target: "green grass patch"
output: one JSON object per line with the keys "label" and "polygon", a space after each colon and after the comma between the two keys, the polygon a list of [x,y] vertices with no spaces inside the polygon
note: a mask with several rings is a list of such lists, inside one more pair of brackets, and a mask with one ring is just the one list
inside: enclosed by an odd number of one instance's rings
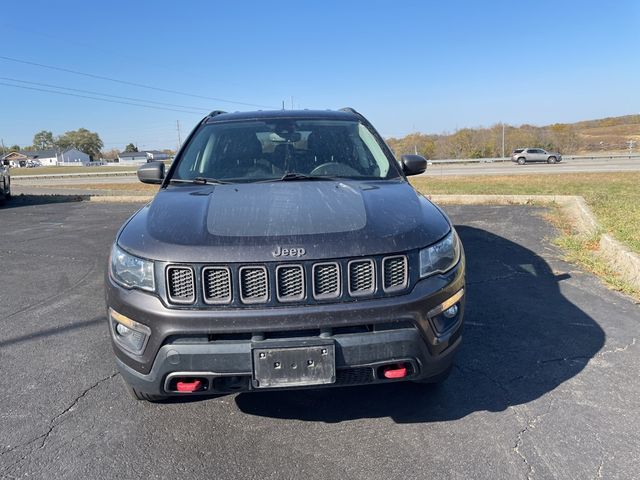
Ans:
{"label": "green grass patch", "polygon": [[579,265],[584,269],[598,276],[611,289],[624,293],[640,301],[640,289],[620,277],[618,273],[598,251],[600,234],[587,237],[576,234],[570,219],[565,216],[560,208],[557,206],[544,216],[549,221],[561,232],[560,236],[553,240],[553,243],[563,249],[566,261]]}
{"label": "green grass patch", "polygon": [[615,238],[627,245],[636,252],[640,254],[640,172],[626,172],[624,173],[594,173],[497,176],[425,177],[411,179],[413,185],[423,194],[471,194],[536,195],[548,194],[553,195],[582,195],[593,211],[604,231],[611,233]]}

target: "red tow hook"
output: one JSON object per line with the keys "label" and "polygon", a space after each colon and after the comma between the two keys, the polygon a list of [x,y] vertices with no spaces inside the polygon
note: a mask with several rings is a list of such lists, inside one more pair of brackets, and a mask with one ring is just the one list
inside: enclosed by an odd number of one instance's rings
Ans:
{"label": "red tow hook", "polygon": [[398,365],[387,366],[383,368],[383,374],[386,379],[395,379],[402,378],[406,377],[408,372],[405,364],[396,364]]}
{"label": "red tow hook", "polygon": [[202,386],[202,381],[199,379],[195,379],[187,382],[187,380],[177,381],[176,386],[178,392],[194,392],[200,390]]}

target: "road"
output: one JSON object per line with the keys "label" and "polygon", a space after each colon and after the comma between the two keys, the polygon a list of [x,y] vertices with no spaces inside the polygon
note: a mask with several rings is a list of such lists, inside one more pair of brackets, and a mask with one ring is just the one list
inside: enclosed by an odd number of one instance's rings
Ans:
{"label": "road", "polygon": [[541,174],[561,173],[616,172],[640,171],[640,160],[636,159],[604,159],[600,160],[582,159],[576,159],[564,160],[558,164],[532,163],[521,166],[511,162],[480,163],[468,164],[434,164],[429,166],[423,176],[455,176],[488,175]]}
{"label": "road", "polygon": [[597,279],[562,261],[558,250],[550,242],[556,231],[540,217],[544,210],[523,206],[447,207],[463,241],[468,261],[468,300],[464,342],[453,374],[440,389],[403,384],[309,391],[242,394],[192,402],[155,404],[135,402],[126,395],[114,365],[106,327],[102,280],[108,248],[119,226],[139,205],[75,202],[48,203],[52,198],[17,198],[0,211],[0,242],[2,246],[0,335],[0,478],[301,478],[310,479],[345,478],[367,479],[448,478],[501,479],[528,478],[637,478],[640,471],[640,394],[638,329],[640,308],[629,299],[604,287]]}
{"label": "road", "polygon": [[[563,173],[612,172],[619,172],[640,171],[640,159],[608,159],[598,160],[570,159],[554,165],[542,164],[529,164],[522,166],[509,162],[503,162],[475,164],[434,164],[429,166],[427,170],[422,176],[456,176],[489,175],[540,174]],[[129,176],[95,177],[30,178],[27,176],[16,176],[12,178],[13,188],[16,193],[48,193],[45,191],[37,188],[53,188],[64,185],[64,188],[71,188],[75,185],[124,184],[135,184],[139,181],[134,174]],[[82,193],[80,190],[74,193]]]}

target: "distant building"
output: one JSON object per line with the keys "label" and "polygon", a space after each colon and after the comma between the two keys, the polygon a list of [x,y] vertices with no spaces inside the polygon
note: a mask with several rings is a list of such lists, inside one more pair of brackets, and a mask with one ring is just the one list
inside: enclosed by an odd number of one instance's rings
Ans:
{"label": "distant building", "polygon": [[64,151],[59,154],[59,159],[58,164],[70,165],[69,164],[87,165],[92,161],[89,155],[75,148],[71,148]]}
{"label": "distant building", "polygon": [[166,153],[156,150],[145,150],[137,152],[123,152],[118,155],[118,162],[125,164],[137,164],[168,159],[170,157]]}
{"label": "distant building", "polygon": [[147,155],[147,158],[152,161],[163,160],[168,159],[169,155],[163,152],[155,150],[149,150],[145,151]]}
{"label": "distant building", "polygon": [[146,152],[123,152],[118,155],[118,162],[124,164],[136,164],[147,163],[149,159]]}
{"label": "distant building", "polygon": [[35,150],[26,150],[10,152],[3,156],[2,160],[8,160],[10,165],[14,167],[27,167],[32,162],[36,162],[43,166],[72,165],[86,165],[90,163],[90,159],[89,155],[74,148],[62,151],[57,149]]}

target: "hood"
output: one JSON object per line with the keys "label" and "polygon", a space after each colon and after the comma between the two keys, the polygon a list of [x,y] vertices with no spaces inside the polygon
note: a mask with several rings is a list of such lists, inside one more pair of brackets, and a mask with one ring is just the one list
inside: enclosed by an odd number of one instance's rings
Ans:
{"label": "hood", "polygon": [[[301,259],[324,259],[401,252],[423,247],[435,242],[447,234],[450,228],[448,220],[440,210],[418,193],[405,180],[359,181],[303,181],[218,185],[173,185],[160,190],[152,202],[137,212],[123,228],[118,239],[119,246],[135,255],[160,261],[183,262],[262,262],[276,260],[275,252],[286,248],[304,254]],[[279,257],[290,261],[292,257]]]}

